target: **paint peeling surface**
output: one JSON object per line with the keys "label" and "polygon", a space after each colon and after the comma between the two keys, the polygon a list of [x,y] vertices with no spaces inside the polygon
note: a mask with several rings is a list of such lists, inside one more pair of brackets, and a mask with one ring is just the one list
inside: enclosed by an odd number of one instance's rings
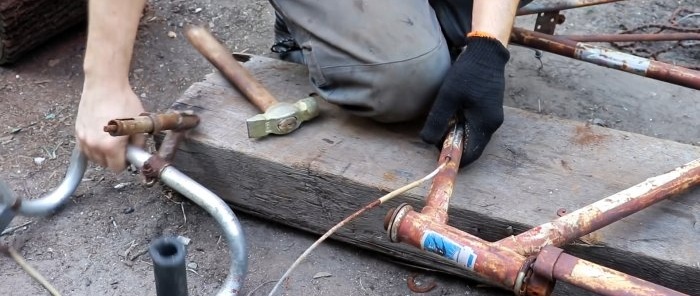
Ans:
{"label": "paint peeling surface", "polygon": [[437,254],[456,262],[470,270],[474,270],[474,266],[476,262],[477,255],[472,248],[466,246],[462,246],[455,242],[433,231],[426,231],[421,240],[421,249]]}
{"label": "paint peeling surface", "polygon": [[686,294],[625,274],[566,254],[562,254],[553,270],[553,275],[555,279],[570,283],[589,291],[603,295],[640,296],[644,295],[653,296],[659,295],[670,296],[680,296]]}
{"label": "paint peeling surface", "polygon": [[650,64],[650,60],[632,55],[604,48],[592,46],[587,44],[579,43],[577,46],[575,55],[582,60],[624,71],[640,75],[645,76]]}
{"label": "paint peeling surface", "polygon": [[514,239],[505,239],[498,242],[499,245],[516,249],[521,255],[531,255],[539,251],[543,247],[547,245],[561,246],[574,239],[590,233],[676,194],[680,193],[700,183],[700,159],[696,159],[665,174],[649,178],[643,182],[554,220],[517,235]]}

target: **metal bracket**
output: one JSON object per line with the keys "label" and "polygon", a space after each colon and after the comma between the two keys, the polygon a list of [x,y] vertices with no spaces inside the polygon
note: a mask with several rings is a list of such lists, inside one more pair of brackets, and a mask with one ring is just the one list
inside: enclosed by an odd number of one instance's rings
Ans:
{"label": "metal bracket", "polygon": [[542,12],[538,14],[536,19],[534,31],[540,32],[546,34],[553,35],[555,31],[557,25],[564,23],[566,17],[558,12],[560,11],[554,11],[552,12]]}

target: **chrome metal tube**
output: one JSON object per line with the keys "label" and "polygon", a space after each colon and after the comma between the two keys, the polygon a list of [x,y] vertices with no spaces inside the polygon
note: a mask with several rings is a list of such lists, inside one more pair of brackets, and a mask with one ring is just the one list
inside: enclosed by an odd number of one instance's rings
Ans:
{"label": "chrome metal tube", "polygon": [[700,71],[685,68],[678,66],[644,58],[603,47],[595,46],[585,43],[575,41],[560,37],[514,27],[511,34],[511,41],[514,43],[568,57],[610,68],[675,84],[695,89],[700,90]]}
{"label": "chrome metal tube", "polygon": [[[241,225],[231,209],[223,200],[213,193],[172,166],[167,166],[160,172],[160,180],[170,187],[191,200],[204,209],[218,222],[228,243],[231,260],[229,273],[217,295],[221,296],[228,295],[238,295],[244,280],[248,265],[246,245]],[[127,149],[127,158],[129,162],[140,168],[152,155],[137,147],[129,146]]]}
{"label": "chrome metal tube", "polygon": [[47,215],[51,213],[70,198],[77,188],[81,181],[87,166],[87,157],[81,153],[80,149],[76,146],[73,151],[70,159],[70,163],[65,176],[60,185],[53,191],[37,199],[23,199],[17,211],[18,214],[26,216],[38,216]]}

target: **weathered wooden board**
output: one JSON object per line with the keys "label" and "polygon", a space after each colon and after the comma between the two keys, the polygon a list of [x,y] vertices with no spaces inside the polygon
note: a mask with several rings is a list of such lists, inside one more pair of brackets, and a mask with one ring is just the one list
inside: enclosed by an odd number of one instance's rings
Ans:
{"label": "weathered wooden board", "polygon": [[[315,233],[321,233],[357,209],[387,192],[434,170],[437,152],[433,147],[423,144],[417,136],[420,124],[383,125],[349,115],[324,102],[321,116],[290,135],[253,140],[246,137],[245,119],[259,112],[215,72],[189,88],[172,109],[193,109],[202,117],[202,123],[190,136],[175,160],[178,167],[222,196],[238,211],[242,211]],[[450,224],[491,241],[507,236],[510,228],[516,233],[555,218],[559,207],[572,210],[593,202],[700,157],[700,148],[678,143],[530,113],[506,107],[506,120],[479,161],[460,172],[450,210]],[[700,295],[700,190],[696,190],[653,206],[586,237],[585,242],[568,247],[569,251],[577,255],[693,295]],[[405,201],[420,209],[427,191],[427,185],[398,198],[389,205],[365,215],[341,231],[335,238],[365,248],[456,274],[465,274],[434,256],[405,245],[389,242],[382,227],[383,218],[389,208]],[[294,101],[311,93],[304,67],[255,56],[244,64],[281,100]]]}
{"label": "weathered wooden board", "polygon": [[0,65],[15,61],[25,53],[67,29],[86,19],[87,11],[87,0],[1,0],[0,5]]}

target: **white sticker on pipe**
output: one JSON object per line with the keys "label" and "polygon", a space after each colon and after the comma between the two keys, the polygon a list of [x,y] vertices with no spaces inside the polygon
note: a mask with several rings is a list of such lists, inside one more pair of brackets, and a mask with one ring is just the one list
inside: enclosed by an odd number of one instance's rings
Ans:
{"label": "white sticker on pipe", "polygon": [[477,259],[477,255],[471,247],[461,245],[440,234],[433,231],[425,231],[421,240],[421,245],[422,249],[442,256],[456,262],[470,270],[473,270]]}

